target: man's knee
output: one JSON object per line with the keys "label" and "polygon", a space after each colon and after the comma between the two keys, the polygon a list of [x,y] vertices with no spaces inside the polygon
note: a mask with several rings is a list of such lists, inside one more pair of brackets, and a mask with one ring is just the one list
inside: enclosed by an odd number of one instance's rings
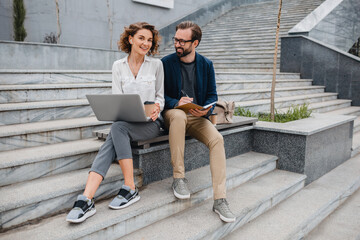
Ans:
{"label": "man's knee", "polygon": [[218,132],[210,139],[210,140],[208,144],[209,149],[210,148],[214,147],[218,145],[222,145],[223,147],[224,143],[224,140],[222,135]]}
{"label": "man's knee", "polygon": [[187,123],[187,117],[185,112],[181,110],[177,109],[171,109],[173,110],[169,110],[165,113],[165,117],[166,123],[167,121],[169,125],[175,122],[177,123],[175,124]]}

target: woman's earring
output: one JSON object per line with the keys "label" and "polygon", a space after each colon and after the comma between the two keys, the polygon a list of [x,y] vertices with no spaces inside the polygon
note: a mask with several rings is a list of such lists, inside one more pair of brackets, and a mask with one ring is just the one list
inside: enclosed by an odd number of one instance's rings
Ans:
{"label": "woman's earring", "polygon": [[133,44],[133,42],[131,38],[130,40],[130,44]]}

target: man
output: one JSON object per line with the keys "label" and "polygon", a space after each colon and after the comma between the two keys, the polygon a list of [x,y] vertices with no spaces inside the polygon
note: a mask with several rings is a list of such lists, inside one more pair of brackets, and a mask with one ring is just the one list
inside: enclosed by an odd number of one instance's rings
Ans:
{"label": "man", "polygon": [[222,136],[207,118],[211,114],[213,107],[202,110],[190,110],[188,114],[179,109],[173,109],[177,106],[192,102],[202,106],[204,106],[217,100],[215,76],[213,65],[211,61],[196,52],[195,49],[200,43],[202,34],[200,27],[196,24],[189,21],[185,21],[176,26],[176,33],[173,39],[176,52],[165,57],[162,60],[164,68],[165,106],[166,111],[164,111],[165,126],[169,129],[169,139],[174,181],[172,186],[175,196],[180,199],[185,199],[190,198],[190,194],[185,177],[184,159],[185,137],[186,133],[202,142],[209,148],[210,154],[210,165],[214,195],[214,203],[213,210],[218,213],[221,219],[226,222],[231,222],[235,221],[235,216],[230,210],[226,198],[226,161],[223,138]]}

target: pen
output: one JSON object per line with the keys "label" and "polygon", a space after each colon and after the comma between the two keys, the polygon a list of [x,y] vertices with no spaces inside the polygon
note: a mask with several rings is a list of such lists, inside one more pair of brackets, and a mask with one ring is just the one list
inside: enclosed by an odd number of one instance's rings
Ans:
{"label": "pen", "polygon": [[181,90],[181,92],[183,95],[184,96],[189,97],[184,90]]}

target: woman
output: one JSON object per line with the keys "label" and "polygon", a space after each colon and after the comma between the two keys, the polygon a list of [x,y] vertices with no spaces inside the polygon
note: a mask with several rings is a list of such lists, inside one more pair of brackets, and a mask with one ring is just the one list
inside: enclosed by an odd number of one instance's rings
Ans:
{"label": "woman", "polygon": [[121,188],[118,194],[108,206],[113,209],[119,209],[124,208],[138,201],[140,198],[138,190],[135,185],[133,174],[133,164],[130,140],[141,140],[153,138],[159,135],[161,123],[159,119],[160,113],[164,106],[163,66],[159,59],[148,57],[157,53],[160,37],[158,31],[151,25],[145,22],[132,24],[125,28],[118,43],[119,49],[129,54],[125,58],[115,61],[112,68],[112,94],[135,93],[139,94],[143,102],[148,101],[155,102],[155,106],[151,116],[153,122],[141,123],[130,123],[122,121],[112,123],[110,132],[105,142],[99,151],[92,165],[83,194],[78,196],[73,208],[67,216],[66,221],[74,223],[82,222],[96,213],[94,202],[94,195],[114,159],[119,162],[124,178],[124,184]]}

